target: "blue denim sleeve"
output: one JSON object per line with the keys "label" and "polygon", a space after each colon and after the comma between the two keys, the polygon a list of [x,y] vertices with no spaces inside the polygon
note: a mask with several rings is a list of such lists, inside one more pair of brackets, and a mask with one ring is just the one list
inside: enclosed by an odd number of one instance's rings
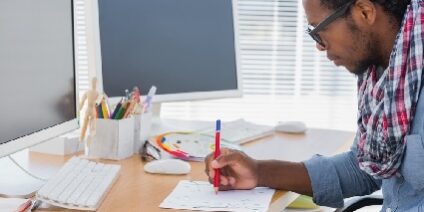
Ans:
{"label": "blue denim sleeve", "polygon": [[356,155],[357,151],[356,146],[356,139],[350,151],[330,157],[318,155],[313,156],[312,158],[303,162],[308,172],[311,181],[313,193],[313,199],[315,203],[319,205],[339,208],[343,206],[343,199],[348,197],[366,195],[380,189],[381,185],[381,180],[376,180],[361,170],[357,162]]}

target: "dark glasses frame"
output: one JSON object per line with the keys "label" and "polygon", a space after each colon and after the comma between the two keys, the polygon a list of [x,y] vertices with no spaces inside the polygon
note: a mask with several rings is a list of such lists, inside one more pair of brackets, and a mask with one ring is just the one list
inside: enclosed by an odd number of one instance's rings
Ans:
{"label": "dark glasses frame", "polygon": [[311,25],[308,24],[308,25],[305,31],[310,35],[315,42],[322,46],[325,46],[321,38],[318,34],[318,33],[334,21],[345,14],[348,10],[352,4],[356,2],[356,0],[350,0],[350,1],[346,3],[346,4],[335,10],[336,11],[328,16],[315,27]]}

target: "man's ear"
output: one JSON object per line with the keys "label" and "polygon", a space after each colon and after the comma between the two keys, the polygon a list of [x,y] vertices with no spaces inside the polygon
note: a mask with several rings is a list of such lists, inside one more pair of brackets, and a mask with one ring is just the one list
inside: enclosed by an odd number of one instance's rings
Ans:
{"label": "man's ear", "polygon": [[369,0],[357,0],[353,6],[352,11],[352,15],[355,20],[356,18],[356,23],[361,24],[372,25],[375,23],[377,15],[377,11],[376,4],[375,4]]}

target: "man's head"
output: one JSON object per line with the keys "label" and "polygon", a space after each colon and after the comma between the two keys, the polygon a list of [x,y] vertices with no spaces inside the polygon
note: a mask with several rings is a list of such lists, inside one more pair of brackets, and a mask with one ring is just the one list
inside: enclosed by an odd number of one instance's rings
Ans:
{"label": "man's head", "polygon": [[410,0],[303,0],[303,4],[308,21],[311,26],[308,30],[310,34],[317,43],[317,48],[322,51],[327,51],[327,57],[337,65],[345,66],[349,71],[355,74],[361,74],[371,65],[376,65],[387,66],[391,50],[393,46],[395,37],[399,29],[407,5],[409,4]]}

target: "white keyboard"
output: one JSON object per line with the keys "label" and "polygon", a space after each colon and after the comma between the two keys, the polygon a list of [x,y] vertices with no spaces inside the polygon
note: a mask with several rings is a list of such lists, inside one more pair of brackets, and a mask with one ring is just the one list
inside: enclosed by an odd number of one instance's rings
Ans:
{"label": "white keyboard", "polygon": [[37,193],[37,198],[50,204],[66,208],[81,210],[89,210],[93,211],[97,210],[109,190],[118,177],[120,169],[120,165],[113,165],[93,162],[88,160],[76,157],[72,157],[59,171],[56,175],[49,180]]}
{"label": "white keyboard", "polygon": [[[242,144],[274,133],[274,127],[270,126],[256,124],[248,122],[243,119],[239,119],[234,121],[228,122],[224,122],[221,127],[221,138],[230,143],[235,144]],[[209,130],[200,131],[200,133],[209,135],[214,137],[215,133],[215,129],[207,129]]]}

